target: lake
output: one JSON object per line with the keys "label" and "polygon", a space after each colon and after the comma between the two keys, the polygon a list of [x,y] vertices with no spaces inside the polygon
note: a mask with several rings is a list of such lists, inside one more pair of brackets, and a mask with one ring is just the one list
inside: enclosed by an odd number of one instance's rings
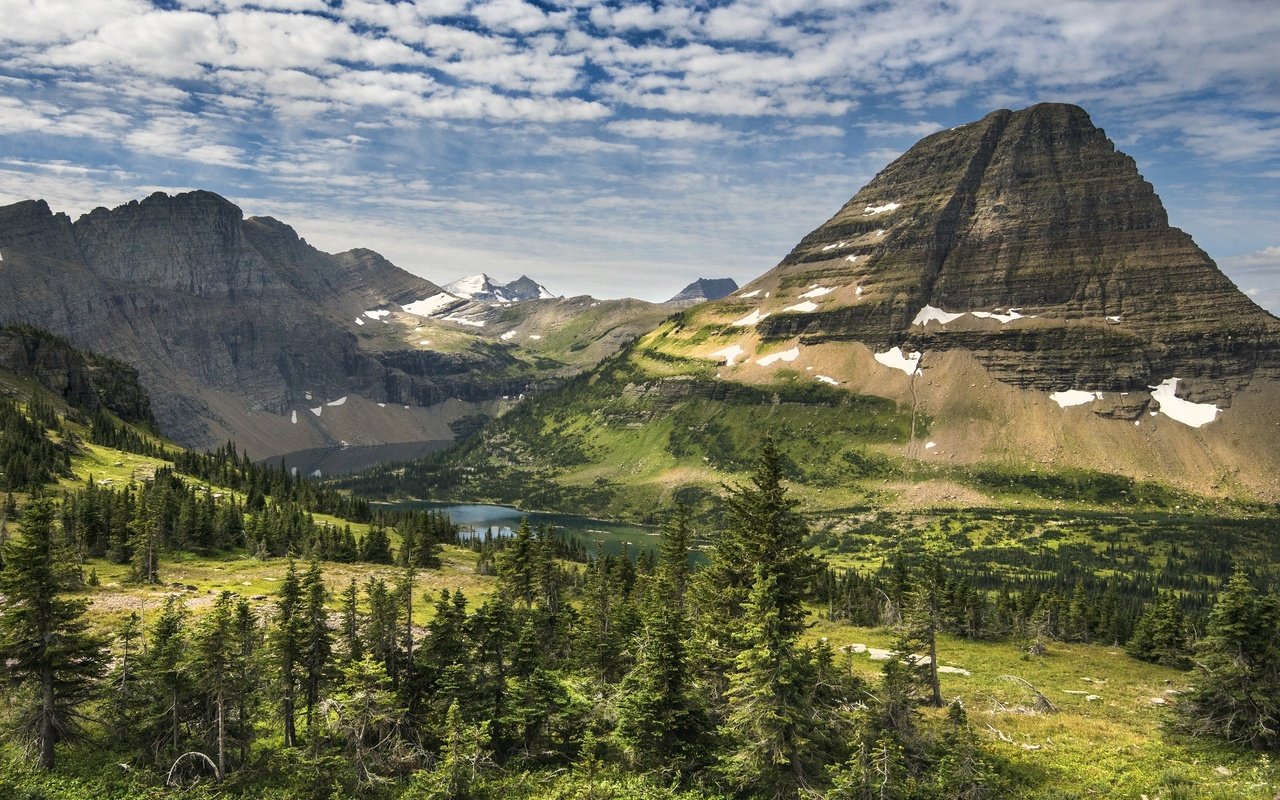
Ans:
{"label": "lake", "polygon": [[[393,507],[437,510],[446,514],[465,532],[469,529],[482,537],[487,530],[492,529],[494,535],[510,536],[526,516],[533,528],[550,524],[561,539],[578,539],[590,554],[594,552],[596,542],[600,542],[606,554],[620,554],[627,551],[633,557],[642,551],[657,551],[660,536],[658,527],[636,525],[595,519],[582,516],[544,512],[522,511],[512,507],[483,504],[466,504],[421,501],[396,503]],[[695,545],[690,554],[690,565],[705,563],[706,555]]]}

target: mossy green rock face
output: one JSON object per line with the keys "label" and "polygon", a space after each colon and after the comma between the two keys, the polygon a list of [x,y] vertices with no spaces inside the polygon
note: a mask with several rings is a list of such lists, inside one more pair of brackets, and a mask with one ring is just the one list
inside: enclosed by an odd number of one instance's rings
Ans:
{"label": "mossy green rock face", "polygon": [[[1222,404],[1259,371],[1274,377],[1280,366],[1280,323],[1242,294],[1185,232],[1169,226],[1165,209],[1130,157],[1120,152],[1080,107],[1045,103],[1020,111],[998,110],[976,122],[927,137],[882,171],[838,212],[801,241],[777,268],[746,287],[771,289],[770,315],[755,326],[764,339],[800,338],[801,343],[856,339],[879,351],[895,345],[926,353],[955,349],[970,351],[1000,381],[1040,390],[1081,389],[1104,391],[1143,390],[1170,377],[1181,377],[1181,394]],[[951,313],[1016,311],[1021,317],[1006,322],[967,315],[948,323],[913,324],[927,306]],[[785,312],[811,286],[838,288],[811,313]],[[838,289],[856,284],[858,294]]]}

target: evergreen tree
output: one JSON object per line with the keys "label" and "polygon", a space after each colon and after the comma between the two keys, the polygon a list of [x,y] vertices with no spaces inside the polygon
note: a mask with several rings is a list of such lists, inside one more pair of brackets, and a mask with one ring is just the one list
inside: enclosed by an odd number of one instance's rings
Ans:
{"label": "evergreen tree", "polygon": [[354,576],[350,580],[347,588],[343,593],[341,637],[345,647],[345,654],[348,661],[357,661],[363,659],[363,645],[360,635],[360,621],[357,602],[358,598],[358,590]]}
{"label": "evergreen tree", "polygon": [[1184,707],[1184,724],[1196,732],[1216,735],[1234,743],[1270,750],[1280,746],[1280,597],[1260,594],[1244,571],[1236,570],[1211,611],[1205,632],[1196,649],[1198,670],[1192,690]]}
{"label": "evergreen tree", "polygon": [[1126,651],[1135,658],[1162,664],[1180,669],[1188,669],[1191,665],[1188,625],[1177,596],[1170,591],[1147,606],[1126,646]]}
{"label": "evergreen tree", "polygon": [[0,572],[0,594],[5,598],[0,608],[0,663],[9,682],[31,689],[32,704],[24,715],[26,731],[36,743],[38,765],[47,770],[54,767],[55,745],[77,733],[81,707],[92,695],[105,663],[102,643],[88,633],[83,617],[87,602],[58,597],[73,577],[64,539],[55,532],[52,501],[39,498],[28,503],[22,516],[22,535],[9,542],[4,552],[5,569]]}
{"label": "evergreen tree", "polygon": [[683,596],[687,578],[688,547],[691,537],[688,510],[681,506],[663,529],[652,604],[638,644],[639,652],[635,666],[622,682],[619,693],[618,737],[631,751],[636,762],[647,767],[668,768],[680,775],[698,763],[709,726],[709,720],[692,684],[684,640],[689,626]]}
{"label": "evergreen tree", "polygon": [[313,560],[303,580],[301,589],[304,603],[302,625],[304,629],[302,664],[306,724],[309,732],[313,729],[315,707],[321,698],[321,691],[329,669],[332,652],[331,633],[324,604],[327,594],[319,561]]}
{"label": "evergreen tree", "polygon": [[234,695],[237,688],[235,679],[240,649],[236,636],[234,595],[228,591],[223,591],[210,611],[202,618],[193,635],[194,663],[197,687],[204,694],[213,724],[213,736],[218,778],[225,778],[227,766],[228,719],[234,704]]}
{"label": "evergreen tree", "polygon": [[307,633],[307,620],[303,587],[294,563],[290,561],[278,593],[278,607],[275,632],[275,653],[281,696],[281,709],[285,747],[296,746],[296,696],[300,665],[305,657]]}
{"label": "evergreen tree", "polygon": [[821,755],[813,751],[812,677],[797,642],[806,618],[803,603],[805,582],[814,569],[803,543],[806,530],[782,484],[782,459],[771,441],[766,439],[748,485],[733,490],[728,501],[733,557],[747,556],[751,575],[742,609],[741,649],[728,680],[728,714],[725,729],[732,743],[721,764],[728,783],[744,793],[773,798],[792,798],[811,785],[817,775],[814,760]]}
{"label": "evergreen tree", "polygon": [[945,622],[942,596],[945,579],[941,564],[936,559],[929,559],[916,574],[914,585],[907,593],[904,614],[904,627],[896,646],[902,660],[924,685],[928,694],[927,703],[937,709],[943,705],[937,668],[937,637]]}
{"label": "evergreen tree", "polygon": [[186,630],[187,611],[179,595],[171,595],[166,598],[163,608],[152,629],[150,646],[142,664],[146,683],[149,708],[146,713],[149,736],[158,762],[163,760],[162,754],[176,755],[182,752],[183,727],[190,714],[191,692],[184,658],[187,641]]}

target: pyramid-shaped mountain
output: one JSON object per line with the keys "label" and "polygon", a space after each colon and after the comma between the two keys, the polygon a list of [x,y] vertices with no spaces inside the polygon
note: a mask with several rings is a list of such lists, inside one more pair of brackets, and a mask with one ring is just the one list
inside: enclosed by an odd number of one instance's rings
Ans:
{"label": "pyramid-shaped mountain", "polygon": [[669,305],[685,307],[725,297],[738,289],[738,284],[731,278],[718,278],[712,279],[700,278],[685,287],[678,293],[665,302]]}
{"label": "pyramid-shaped mountain", "polygon": [[929,136],[883,170],[830,219],[804,238],[779,266],[748,286],[763,319],[755,327],[765,340],[799,337],[801,343],[855,339],[881,351],[894,346],[926,355],[956,348],[969,350],[1001,381],[1044,390],[1139,391],[1175,375],[1200,399],[1225,402],[1260,369],[1274,376],[1280,353],[1280,323],[1238,290],[1184,231],[1171,227],[1156,192],[1080,107],[1047,103],[1016,112],[1000,110],[970,124]]}

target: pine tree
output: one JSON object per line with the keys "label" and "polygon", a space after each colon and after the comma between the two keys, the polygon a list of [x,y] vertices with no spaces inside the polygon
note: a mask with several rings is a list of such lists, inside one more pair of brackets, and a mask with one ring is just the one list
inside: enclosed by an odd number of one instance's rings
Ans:
{"label": "pine tree", "polygon": [[290,561],[278,594],[278,608],[275,633],[275,653],[281,692],[281,711],[283,724],[284,746],[291,747],[296,746],[296,696],[300,665],[305,656],[306,640],[306,612],[302,584],[293,561]]}
{"label": "pine tree", "polygon": [[688,620],[684,605],[684,592],[687,580],[688,549],[691,533],[687,509],[681,506],[663,529],[652,602],[644,629],[638,641],[639,653],[635,666],[622,682],[619,693],[618,737],[631,751],[636,762],[647,767],[670,768],[679,775],[694,766],[700,757],[700,747],[709,728],[709,720],[692,684],[684,639],[687,634]]}
{"label": "pine tree", "polygon": [[902,654],[901,659],[923,684],[928,693],[928,704],[938,709],[943,706],[937,667],[937,637],[945,621],[942,603],[944,576],[941,564],[930,558],[916,574],[914,585],[907,593],[904,614],[904,628],[895,648]]}
{"label": "pine tree", "polygon": [[803,601],[805,580],[813,571],[813,564],[803,544],[806,530],[782,484],[782,459],[771,441],[766,439],[748,486],[733,489],[728,502],[733,557],[747,557],[751,575],[743,605],[740,640],[743,644],[728,680],[728,714],[725,727],[732,744],[721,765],[727,781],[739,791],[770,798],[793,798],[815,778],[812,723],[811,682],[807,661],[797,645],[805,620]]}
{"label": "pine tree", "polygon": [[360,623],[358,607],[358,590],[354,576],[349,582],[347,589],[343,593],[342,618],[341,636],[345,646],[345,654],[348,661],[357,661],[363,659],[363,645],[360,635]]}
{"label": "pine tree", "polygon": [[197,686],[204,694],[213,717],[214,737],[218,779],[225,778],[227,766],[228,717],[234,702],[236,664],[240,651],[236,637],[234,595],[228,591],[223,591],[210,611],[200,620],[193,637]]}
{"label": "pine tree", "polygon": [[1186,618],[1176,595],[1169,591],[1147,606],[1126,646],[1126,651],[1135,658],[1162,664],[1180,669],[1191,667],[1188,628]]}
{"label": "pine tree", "polygon": [[157,757],[163,752],[175,755],[182,752],[182,731],[190,710],[190,689],[184,656],[187,642],[186,629],[187,609],[178,595],[170,595],[166,599],[160,615],[153,626],[150,645],[142,664],[151,707],[147,714],[150,735]]}
{"label": "pine tree", "polygon": [[0,608],[0,663],[9,682],[32,689],[32,706],[24,717],[30,722],[25,728],[36,744],[39,765],[49,771],[55,764],[55,745],[78,732],[81,706],[91,698],[105,662],[102,642],[89,634],[83,617],[87,603],[82,600],[69,600],[58,597],[71,578],[69,567],[74,563],[66,552],[64,539],[54,531],[52,502],[46,499],[31,500],[23,511],[21,536],[9,542],[4,551],[5,570],[0,571],[0,594],[5,598]]}
{"label": "pine tree", "polygon": [[1280,747],[1280,597],[1260,594],[1243,570],[1237,570],[1220,595],[1210,614],[1205,634],[1196,648],[1196,659],[1199,670],[1187,702],[1183,704],[1185,725],[1197,733],[1207,733],[1261,750]]}
{"label": "pine tree", "polygon": [[319,561],[313,560],[303,580],[301,589],[304,603],[302,625],[304,629],[302,664],[307,730],[312,731],[314,722],[314,710],[320,699],[323,685],[326,678],[332,653],[331,633],[324,604],[327,598],[327,594]]}

